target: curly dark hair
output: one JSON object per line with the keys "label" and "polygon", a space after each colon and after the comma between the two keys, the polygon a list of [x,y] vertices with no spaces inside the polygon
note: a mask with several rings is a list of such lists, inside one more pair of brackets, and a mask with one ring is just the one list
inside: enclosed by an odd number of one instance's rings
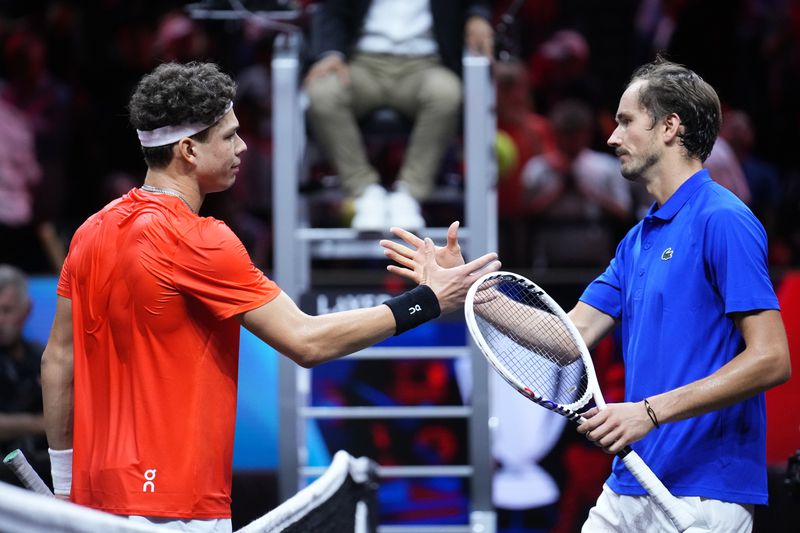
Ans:
{"label": "curly dark hair", "polygon": [[642,86],[639,93],[639,102],[649,113],[653,125],[673,112],[678,115],[684,128],[679,135],[682,144],[690,156],[698,158],[704,162],[709,155],[719,133],[721,122],[721,111],[719,98],[715,90],[696,73],[684,66],[667,60],[660,56],[654,61],[644,65],[635,70],[631,78],[629,85],[639,80],[647,81]]}
{"label": "curly dark hair", "polygon": [[[226,107],[235,95],[236,83],[214,63],[191,62],[186,64],[174,63],[165,63],[160,65],[140,80],[131,98],[128,106],[130,121],[133,127],[139,130],[152,130],[160,127],[194,123],[203,123],[210,124],[223,113]],[[172,144],[141,149],[148,167],[157,168],[167,166],[172,158]],[[199,141],[207,139],[208,129],[191,136]]]}

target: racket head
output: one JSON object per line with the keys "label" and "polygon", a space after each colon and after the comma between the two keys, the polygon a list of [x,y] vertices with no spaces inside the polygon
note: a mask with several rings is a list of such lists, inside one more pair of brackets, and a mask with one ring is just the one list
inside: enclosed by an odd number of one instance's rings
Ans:
{"label": "racket head", "polygon": [[496,371],[517,391],[542,406],[574,420],[580,417],[580,412],[594,397],[597,404],[602,402],[589,352],[577,329],[563,310],[542,288],[523,276],[509,272],[501,271],[483,275],[470,286],[465,303],[465,316],[469,332],[482,353]]}

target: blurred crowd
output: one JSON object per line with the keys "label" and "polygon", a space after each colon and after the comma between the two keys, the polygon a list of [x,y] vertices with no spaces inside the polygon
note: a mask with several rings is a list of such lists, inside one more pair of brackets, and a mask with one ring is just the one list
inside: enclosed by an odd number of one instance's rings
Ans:
{"label": "blurred crowd", "polygon": [[[794,97],[800,83],[800,2],[792,0],[621,0],[613,3],[570,0],[498,0],[491,3],[495,31],[498,134],[497,140],[501,254],[509,268],[599,267],[610,257],[615,241],[650,204],[646,193],[623,179],[605,142],[613,127],[617,100],[633,68],[661,51],[696,70],[719,91],[724,109],[723,132],[707,164],[715,178],[740,196],[762,220],[770,236],[770,262],[775,267],[795,267],[800,261],[800,233],[795,215],[800,199],[800,164],[794,154],[800,128],[800,105]],[[3,245],[0,260],[22,267],[27,273],[57,273],[75,227],[102,205],[140,183],[145,168],[124,108],[135,81],[159,62],[204,59],[219,62],[239,83],[236,110],[248,148],[235,189],[210,199],[203,213],[223,219],[238,232],[258,265],[267,270],[271,263],[271,178],[270,63],[275,26],[257,18],[230,20],[199,20],[188,16],[185,1],[0,1],[0,233]],[[254,10],[292,12],[280,22],[298,26],[312,42],[310,17],[319,2],[280,0],[237,2],[211,0],[205,7],[229,8],[234,4]]]}

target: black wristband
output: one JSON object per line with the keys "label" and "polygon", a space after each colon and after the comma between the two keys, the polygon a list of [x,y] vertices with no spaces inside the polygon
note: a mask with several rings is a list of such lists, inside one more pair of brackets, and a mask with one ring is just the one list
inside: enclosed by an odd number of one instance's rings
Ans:
{"label": "black wristband", "polygon": [[658,420],[655,413],[646,397],[643,401],[647,413],[656,429],[660,427]]}
{"label": "black wristband", "polygon": [[432,289],[426,285],[420,285],[415,288],[383,302],[390,308],[395,319],[396,325],[395,336],[404,332],[439,316],[441,312],[438,300]]}

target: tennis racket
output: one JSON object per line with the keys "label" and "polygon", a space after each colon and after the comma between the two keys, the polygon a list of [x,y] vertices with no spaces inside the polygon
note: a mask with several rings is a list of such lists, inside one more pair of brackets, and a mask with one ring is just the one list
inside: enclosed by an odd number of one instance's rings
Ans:
{"label": "tennis racket", "polygon": [[53,494],[29,463],[23,453],[20,449],[16,449],[6,456],[3,461],[16,475],[25,487],[39,494],[53,496]]}
{"label": "tennis racket", "polygon": [[[588,350],[577,329],[563,310],[544,290],[529,280],[517,274],[501,271],[484,275],[473,284],[467,294],[465,305],[466,320],[470,334],[490,364],[512,387],[532,401],[577,423],[584,421],[581,413],[592,399],[599,410],[606,407]],[[653,499],[668,516],[680,532],[702,530],[689,505],[673,496],[634,450],[626,446],[617,455]]]}

